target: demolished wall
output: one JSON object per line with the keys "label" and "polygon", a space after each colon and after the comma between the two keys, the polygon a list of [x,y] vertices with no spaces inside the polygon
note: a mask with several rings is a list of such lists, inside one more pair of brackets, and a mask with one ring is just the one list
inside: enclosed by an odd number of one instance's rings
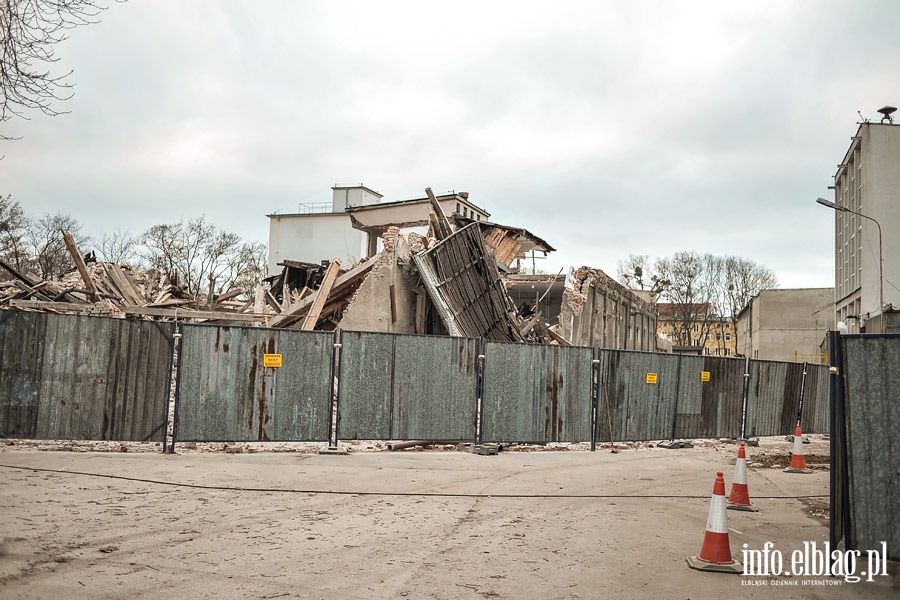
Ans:
{"label": "demolished wall", "polygon": [[642,299],[639,294],[626,288],[600,270],[583,266],[568,275],[559,320],[561,336],[574,345],[631,350],[656,351],[656,313],[655,304]]}
{"label": "demolished wall", "polygon": [[417,305],[421,296],[416,287],[418,273],[412,261],[412,253],[424,250],[426,241],[423,236],[413,233],[407,237],[401,234],[399,228],[393,226],[383,235],[384,249],[380,254],[377,262],[361,284],[343,314],[339,324],[340,329],[359,331],[372,331],[394,333],[424,333],[417,325]]}

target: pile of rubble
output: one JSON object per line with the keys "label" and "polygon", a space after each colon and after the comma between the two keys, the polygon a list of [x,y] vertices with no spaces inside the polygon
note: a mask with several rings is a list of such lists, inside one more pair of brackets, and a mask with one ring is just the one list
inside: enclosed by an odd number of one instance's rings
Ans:
{"label": "pile of rubble", "polygon": [[402,233],[397,226],[388,226],[382,237],[383,251],[358,263],[344,266],[338,258],[318,264],[284,260],[282,272],[259,283],[254,290],[235,289],[223,294],[196,298],[155,270],[137,270],[128,265],[86,260],[69,234],[62,232],[76,269],[60,281],[38,281],[0,261],[0,266],[11,274],[14,280],[0,284],[0,308],[130,318],[173,320],[311,330],[352,330],[479,337],[491,340],[556,344],[569,343],[544,324],[547,317],[527,306],[516,309],[501,278],[522,247],[523,230],[457,218],[449,220],[428,188],[433,210],[427,235]]}
{"label": "pile of rubble", "polygon": [[[34,275],[23,273],[0,260],[0,266],[12,276],[12,280],[0,283],[0,309],[11,309],[110,317],[143,316],[149,318],[165,318],[171,316],[165,313],[180,308],[183,312],[201,308],[200,301],[172,281],[167,276],[154,269],[137,269],[126,263],[97,262],[92,255],[83,256],[68,233],[62,233],[76,268],[58,281],[40,281]],[[253,304],[235,301],[236,297],[244,294],[244,290],[234,290],[203,304],[206,309],[215,313],[240,312]]]}

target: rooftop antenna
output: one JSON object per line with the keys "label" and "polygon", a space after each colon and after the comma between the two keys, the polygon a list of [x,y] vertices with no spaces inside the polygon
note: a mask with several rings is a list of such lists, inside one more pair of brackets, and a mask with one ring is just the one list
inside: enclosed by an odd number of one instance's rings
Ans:
{"label": "rooftop antenna", "polygon": [[863,123],[867,123],[869,122],[861,113],[859,110],[857,111],[860,118],[860,122]]}
{"label": "rooftop antenna", "polygon": [[877,111],[883,115],[881,121],[883,124],[886,120],[889,124],[893,124],[893,114],[898,108],[890,106],[885,106]]}

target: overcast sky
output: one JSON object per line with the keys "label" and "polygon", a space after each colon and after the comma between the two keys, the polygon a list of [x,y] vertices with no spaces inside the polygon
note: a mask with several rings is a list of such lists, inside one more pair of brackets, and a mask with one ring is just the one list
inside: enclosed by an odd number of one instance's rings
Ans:
{"label": "overcast sky", "polygon": [[299,202],[329,201],[333,184],[363,183],[391,201],[425,196],[423,189],[464,191],[497,222],[528,228],[558,250],[537,266],[552,273],[565,266],[591,265],[615,276],[617,262],[632,253],[663,257],[682,250],[747,257],[774,269],[783,287],[833,286],[833,212],[814,203],[817,196],[832,197],[829,185],[862,116],[878,121],[877,108],[900,104],[900,1],[766,1],[500,2],[187,0],[131,0],[110,6],[98,25],[77,29],[58,49],[60,71],[74,68],[75,97],[59,106],[70,114],[8,123],[3,131],[24,139],[0,144],[0,194],[12,194],[31,216],[68,211],[91,236],[123,230],[138,234],[153,225],[206,215],[211,222],[250,241],[268,242],[268,213],[295,213]]}

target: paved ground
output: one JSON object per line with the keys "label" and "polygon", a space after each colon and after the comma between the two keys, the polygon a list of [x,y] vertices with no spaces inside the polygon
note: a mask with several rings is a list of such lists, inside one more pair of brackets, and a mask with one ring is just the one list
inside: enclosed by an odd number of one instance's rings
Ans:
{"label": "paved ground", "polygon": [[[376,452],[361,444],[345,457],[308,452],[223,453],[221,445],[180,449],[178,455],[160,455],[152,445],[127,445],[128,452],[85,452],[102,446],[21,444],[0,448],[0,598],[189,598],[454,599],[737,598],[897,598],[900,591],[897,563],[890,563],[891,575],[857,583],[823,577],[755,577],[698,572],[688,568],[686,558],[701,551],[715,472],[722,469],[730,489],[736,446],[718,442],[679,451],[635,445],[621,451],[505,451],[493,457],[453,451]],[[750,493],[760,513],[727,512],[732,553],[740,560],[743,543],[760,550],[767,541],[787,557],[807,541],[823,545],[829,535],[822,508],[827,508],[828,472],[823,466],[810,475],[787,474],[780,470],[792,445],[783,440],[763,440],[763,448],[750,448]],[[827,452],[827,442],[817,439],[806,450],[810,464]]]}

